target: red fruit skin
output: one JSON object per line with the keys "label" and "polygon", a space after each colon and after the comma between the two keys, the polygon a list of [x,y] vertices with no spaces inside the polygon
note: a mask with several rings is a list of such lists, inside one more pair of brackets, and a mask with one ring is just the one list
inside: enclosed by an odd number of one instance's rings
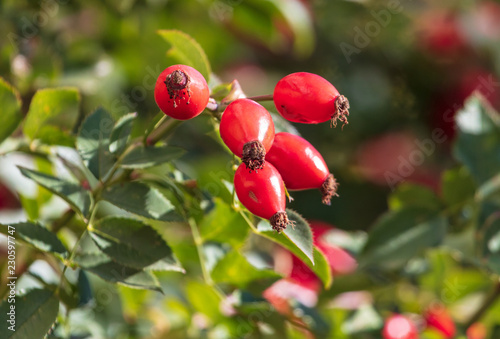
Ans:
{"label": "red fruit skin", "polygon": [[454,338],[456,333],[456,328],[455,324],[453,320],[444,306],[434,307],[430,309],[426,312],[425,317],[427,324],[427,328],[432,328],[436,330],[442,334],[446,339]]}
{"label": "red fruit skin", "polygon": [[225,110],[222,116],[220,124],[220,134],[223,141],[236,156],[242,157],[243,151],[243,146],[248,142],[257,140],[262,144],[267,152],[271,147],[273,143],[275,135],[275,130],[271,115],[263,106],[252,100],[246,99],[237,99],[230,104]]}
{"label": "red fruit skin", "polygon": [[340,94],[334,86],[325,79],[318,75],[305,72],[299,72],[287,75],[278,82],[274,90],[273,99],[278,112],[286,119],[293,122],[312,124],[316,124],[328,121],[336,114],[335,101]]}
{"label": "red fruit skin", "polygon": [[325,181],[329,174],[329,170],[322,156],[308,141],[301,137],[296,135],[284,132],[280,132],[275,135],[274,142],[270,150],[266,155],[266,160],[275,166],[280,173],[288,190],[302,190],[307,189],[320,188]]}
{"label": "red fruit skin", "polygon": [[408,318],[404,316],[399,314],[395,314],[388,318],[385,323],[382,333],[384,339],[418,339],[418,332],[415,325]]}
{"label": "red fruit skin", "polygon": [[265,219],[269,219],[278,212],[284,212],[286,207],[286,198],[283,181],[279,173],[274,166],[266,162],[261,170],[250,172],[242,162],[235,173],[234,184],[236,193],[240,201],[249,211],[255,215]]}
{"label": "red fruit skin", "polygon": [[[154,92],[155,100],[160,109],[167,115],[178,120],[187,120],[195,117],[201,113],[205,108],[209,99],[209,89],[207,83],[202,74],[192,67],[184,65],[174,65],[165,69],[159,76],[156,83]],[[175,98],[172,97],[165,82],[168,75],[172,74],[175,70],[184,72],[189,78],[186,88],[179,90],[174,90]]]}
{"label": "red fruit skin", "polygon": [[469,327],[466,332],[467,338],[468,339],[486,339],[487,335],[487,330],[484,324],[476,322]]}

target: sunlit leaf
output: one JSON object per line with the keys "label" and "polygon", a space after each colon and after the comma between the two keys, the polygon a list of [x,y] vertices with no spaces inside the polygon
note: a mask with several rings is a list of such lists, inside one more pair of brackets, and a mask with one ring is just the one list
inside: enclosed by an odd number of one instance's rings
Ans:
{"label": "sunlit leaf", "polygon": [[18,91],[8,83],[0,76],[0,107],[2,107],[2,124],[0,124],[0,143],[13,133],[16,129],[19,124],[22,120],[23,116],[21,112],[21,108],[22,104],[20,95]]}
{"label": "sunlit leaf", "polygon": [[24,123],[24,133],[31,139],[40,139],[46,143],[51,144],[58,144],[72,146],[70,134],[79,117],[79,106],[81,98],[77,88],[67,87],[69,88],[56,88],[42,89],[37,91],[32,99],[29,110]]}
{"label": "sunlit leaf", "polygon": [[177,30],[159,30],[158,33],[161,37],[169,43],[171,46],[166,55],[176,60],[176,62],[190,66],[198,70],[203,75],[207,82],[209,81],[211,70],[210,64],[204,51],[200,45],[191,37],[185,33]]}

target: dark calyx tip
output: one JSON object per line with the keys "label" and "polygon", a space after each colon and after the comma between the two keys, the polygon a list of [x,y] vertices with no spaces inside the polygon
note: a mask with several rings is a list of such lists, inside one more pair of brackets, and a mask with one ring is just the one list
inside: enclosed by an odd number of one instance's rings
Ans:
{"label": "dark calyx tip", "polygon": [[191,95],[190,84],[191,80],[188,74],[181,70],[175,70],[167,76],[165,82],[167,89],[170,99],[173,99],[173,106],[177,107],[178,103],[176,101],[177,98],[180,97],[180,91],[186,89],[187,95],[188,95],[188,99],[186,103],[189,104],[190,99]]}
{"label": "dark calyx tip", "polygon": [[335,100],[335,112],[332,116],[331,121],[331,127],[336,127],[337,123],[337,120],[342,122],[343,123],[342,127],[348,123],[347,117],[349,116],[349,109],[350,107],[348,99],[344,96],[343,95],[339,95]]}
{"label": "dark calyx tip", "polygon": [[165,83],[169,90],[181,90],[187,87],[189,83],[190,80],[188,75],[184,72],[180,70],[175,70],[166,77]]}
{"label": "dark calyx tip", "polygon": [[331,198],[334,196],[338,196],[337,191],[338,184],[336,180],[333,175],[333,174],[330,173],[322,185],[320,189],[320,190],[322,194],[322,200],[323,204],[327,205],[331,205]]}
{"label": "dark calyx tip", "polygon": [[281,233],[291,223],[293,227],[293,223],[288,219],[288,214],[284,211],[280,211],[275,214],[270,218],[270,222],[272,227],[277,233]]}
{"label": "dark calyx tip", "polygon": [[242,161],[246,166],[251,171],[262,169],[265,163],[265,158],[266,152],[265,148],[260,141],[256,140],[245,143],[243,150]]}

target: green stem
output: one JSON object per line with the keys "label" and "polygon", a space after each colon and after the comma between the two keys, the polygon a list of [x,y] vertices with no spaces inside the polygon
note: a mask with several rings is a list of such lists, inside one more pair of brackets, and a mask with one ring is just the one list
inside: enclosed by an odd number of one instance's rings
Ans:
{"label": "green stem", "polygon": [[57,233],[74,217],[75,213],[75,211],[71,209],[68,209],[63,215],[53,222],[51,230],[52,232]]}
{"label": "green stem", "polygon": [[155,144],[165,136],[169,134],[172,130],[179,126],[184,120],[177,120],[166,116],[166,118],[160,120],[161,124],[157,124],[154,129],[147,138],[146,144],[151,146]]}
{"label": "green stem", "polygon": [[76,242],[68,258],[64,263],[64,267],[61,274],[61,279],[55,293],[58,294],[64,282],[65,278],[65,274],[67,269],[73,260],[80,243],[84,236],[87,232],[87,230],[85,230],[79,237]]}
{"label": "green stem", "polygon": [[260,234],[260,233],[257,229],[253,223],[248,217],[243,210],[240,210],[239,212],[240,214],[247,223],[251,229],[255,234]]}
{"label": "green stem", "polygon": [[100,201],[96,201],[94,204],[91,215],[88,222],[86,230],[82,232],[72,249],[68,258],[64,263],[64,265],[65,265],[61,274],[61,279],[59,284],[56,290],[56,293],[58,293],[63,284],[63,283],[65,279],[65,274],[68,267],[72,262],[81,241],[84,237],[89,229],[91,229],[97,213],[98,207],[98,202]]}
{"label": "green stem", "polygon": [[500,281],[498,281],[495,285],[493,291],[485,298],[483,303],[480,308],[476,311],[466,323],[465,326],[466,329],[470,327],[473,324],[480,320],[485,313],[489,310],[491,306],[493,306],[500,296]]}
{"label": "green stem", "polygon": [[209,273],[206,268],[206,264],[205,259],[203,253],[203,247],[202,249],[203,242],[199,233],[195,220],[192,218],[188,218],[188,223],[191,229],[191,230],[193,237],[194,242],[197,249],[199,259],[203,277],[205,281],[208,285],[212,286],[215,284],[214,283]]}

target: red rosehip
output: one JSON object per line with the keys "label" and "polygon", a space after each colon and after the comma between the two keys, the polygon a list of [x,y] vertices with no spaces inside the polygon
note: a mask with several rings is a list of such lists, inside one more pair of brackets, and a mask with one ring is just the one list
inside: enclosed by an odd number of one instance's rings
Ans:
{"label": "red rosehip", "polygon": [[207,83],[203,76],[194,68],[184,65],[174,65],[165,69],[159,76],[156,83],[154,95],[156,102],[159,107],[166,115],[179,120],[187,120],[195,117],[201,113],[205,108],[209,99],[209,91]]}
{"label": "red rosehip", "polygon": [[454,338],[456,333],[456,327],[454,322],[447,310],[444,306],[438,305],[440,306],[433,307],[427,310],[425,317],[426,322],[428,328],[432,328],[436,330],[442,334],[446,339]]}
{"label": "red rosehip", "polygon": [[349,103],[346,97],[340,94],[334,86],[324,78],[315,74],[304,72],[298,72],[286,76],[279,81],[274,90],[273,99],[276,107],[280,114],[286,119],[293,122],[312,124],[322,123],[330,120],[332,125],[335,126],[338,119],[344,124],[348,124],[347,117],[349,114]]}
{"label": "red rosehip", "polygon": [[2,183],[0,183],[0,210],[10,210],[17,209],[21,207],[21,204],[17,196],[6,186]]}
{"label": "red rosehip", "polygon": [[467,339],[485,339],[487,336],[487,330],[484,324],[476,322],[477,323],[472,324],[466,331]]}
{"label": "red rosehip", "polygon": [[402,315],[396,314],[388,318],[385,323],[382,334],[384,339],[418,339],[418,332],[414,324],[406,317]]}
{"label": "red rosehip", "polygon": [[242,204],[252,213],[257,216],[265,219],[269,219],[273,229],[280,233],[290,222],[285,211],[286,205],[286,198],[283,181],[278,171],[271,164],[267,163],[263,165],[262,169],[257,172],[249,172],[242,162],[235,173],[234,182],[235,190],[238,197]]}
{"label": "red rosehip", "polygon": [[271,148],[274,139],[275,131],[271,115],[263,106],[249,99],[237,99],[227,106],[222,116],[220,124],[220,134],[223,141],[234,154],[242,159],[243,163],[251,170],[261,169],[264,165],[266,152]]}
{"label": "red rosehip", "polygon": [[284,132],[275,134],[274,143],[266,156],[266,160],[273,164],[279,171],[288,190],[299,190],[319,188],[323,196],[323,204],[330,205],[332,196],[336,195],[337,184],[333,174],[330,173],[326,164],[320,153],[306,140],[299,136]]}

